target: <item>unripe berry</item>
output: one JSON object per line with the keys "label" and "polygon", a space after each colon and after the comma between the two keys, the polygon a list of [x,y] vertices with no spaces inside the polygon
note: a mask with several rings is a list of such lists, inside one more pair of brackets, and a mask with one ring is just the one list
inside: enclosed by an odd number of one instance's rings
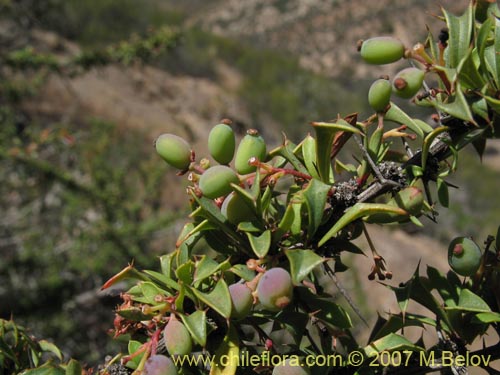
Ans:
{"label": "unripe berry", "polygon": [[173,361],[169,358],[163,355],[152,355],[146,362],[144,366],[142,374],[145,375],[177,375],[177,370]]}
{"label": "unripe berry", "polygon": [[170,165],[180,170],[185,170],[189,167],[191,160],[191,148],[187,142],[182,138],[173,134],[161,134],[155,142],[155,147],[158,154]]}
{"label": "unripe berry", "polygon": [[240,195],[233,192],[225,198],[225,199],[221,207],[221,212],[228,220],[231,224],[237,225],[242,222],[246,221],[250,221],[255,218],[254,212]]}
{"label": "unripe berry", "polygon": [[230,184],[232,183],[239,184],[239,179],[235,172],[230,167],[218,165],[219,166],[214,166],[205,171],[201,176],[199,180],[199,187],[204,196],[208,198],[213,199],[229,194],[232,190]]}
{"label": "unripe berry", "polygon": [[389,104],[392,91],[392,87],[390,82],[385,79],[378,79],[372,84],[369,90],[368,96],[368,100],[371,107],[377,112],[384,112]]}
{"label": "unripe berry", "polygon": [[405,48],[402,42],[398,39],[386,36],[387,37],[377,37],[366,40],[362,42],[360,50],[361,56],[367,63],[380,65],[385,64],[392,63],[399,60],[404,56]]}
{"label": "unripe berry", "polygon": [[169,321],[165,327],[164,330],[165,345],[170,355],[186,355],[191,353],[192,347],[192,341],[191,336],[189,332],[185,326],[172,314]]}
{"label": "unripe berry", "polygon": [[254,129],[250,129],[245,136],[241,141],[236,152],[235,161],[235,167],[236,171],[240,174],[247,174],[255,171],[256,167],[248,164],[248,162],[252,157],[256,157],[260,161],[264,161],[267,153],[266,146],[264,139],[259,135],[258,131]]}
{"label": "unripe berry", "polygon": [[278,268],[273,268],[266,271],[259,281],[257,288],[257,295],[262,306],[266,309],[273,312],[278,311],[286,307],[291,302],[293,295],[293,286],[290,274],[285,269],[277,267]]}
{"label": "unripe berry", "polygon": [[234,155],[235,149],[235,137],[234,132],[230,126],[226,124],[218,124],[211,130],[208,139],[208,148],[211,155],[218,163],[222,164],[226,164],[230,163]]}
{"label": "unripe berry", "polygon": [[422,86],[424,78],[424,72],[417,68],[413,67],[409,67],[399,72],[395,77],[393,81],[394,93],[399,97],[408,99],[413,97],[419,91]]}
{"label": "unripe berry", "polygon": [[231,296],[232,306],[231,317],[235,319],[241,319],[247,316],[250,312],[252,308],[253,304],[253,298],[252,293],[248,286],[244,284],[239,283],[237,284],[233,284],[229,286],[229,291]]}
{"label": "unripe berry", "polygon": [[470,239],[466,237],[457,237],[451,241],[448,250],[448,261],[451,268],[458,274],[464,276],[471,276],[475,274],[479,268],[481,263],[482,253],[478,245]]}

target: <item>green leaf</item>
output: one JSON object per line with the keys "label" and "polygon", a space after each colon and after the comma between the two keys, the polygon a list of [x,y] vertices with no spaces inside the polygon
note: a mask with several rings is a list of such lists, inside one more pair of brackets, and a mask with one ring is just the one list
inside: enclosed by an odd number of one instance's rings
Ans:
{"label": "green leaf", "polygon": [[308,235],[311,239],[321,223],[323,217],[327,199],[331,186],[323,183],[320,180],[312,179],[305,190],[302,191],[302,195],[307,209],[308,217]]}
{"label": "green leaf", "polygon": [[271,242],[271,230],[266,230],[259,236],[255,236],[250,233],[247,233],[248,238],[253,251],[260,259],[266,256],[270,248]]}
{"label": "green leaf", "polygon": [[374,331],[370,337],[369,341],[371,342],[379,339],[390,334],[390,333],[394,333],[406,327],[414,326],[417,327],[424,327],[424,324],[436,327],[437,324],[436,321],[430,318],[424,316],[411,314],[402,315],[398,315],[390,314],[389,319],[385,319],[379,316]]}
{"label": "green leaf", "polygon": [[254,279],[255,275],[255,271],[249,269],[246,265],[247,264],[236,264],[230,268],[230,271],[241,278],[246,281],[250,281]]}
{"label": "green leaf", "polygon": [[190,285],[193,281],[194,274],[195,268],[195,264],[190,260],[185,263],[180,265],[177,269],[176,271],[176,275],[179,281],[181,281],[185,284]]}
{"label": "green leaf", "polygon": [[427,135],[424,140],[422,150],[422,168],[425,170],[427,160],[430,148],[431,145],[436,137],[442,133],[448,131],[449,129],[448,127],[444,126],[440,126]]}
{"label": "green leaf", "polygon": [[309,133],[302,143],[302,154],[305,165],[308,171],[309,175],[316,179],[320,179],[319,173],[317,167],[317,160],[316,141]]}
{"label": "green leaf", "polygon": [[500,87],[500,55],[497,53],[500,49],[500,21],[495,19],[495,35],[494,44],[485,48],[484,51],[484,59],[486,67],[492,78],[496,86],[497,91]]}
{"label": "green leaf", "polygon": [[132,307],[128,308],[122,309],[116,311],[117,314],[129,320],[138,322],[139,321],[143,321],[150,320],[155,315],[150,315],[144,314],[140,308],[136,307]]}
{"label": "green leaf", "polygon": [[[128,344],[128,351],[129,355],[131,355],[135,353],[140,349],[143,344],[141,342],[134,340],[130,340]],[[127,362],[127,367],[129,367],[133,369],[136,369],[145,353],[143,353],[133,357],[130,361]]]}
{"label": "green leaf", "polygon": [[453,96],[447,99],[453,98],[453,101],[443,102],[439,100],[431,100],[430,102],[435,108],[452,116],[453,117],[469,122],[473,124],[476,124],[471,112],[471,110],[462,90],[460,83],[457,82],[455,91]]}
{"label": "green leaf", "polygon": [[193,282],[196,287],[200,282],[216,273],[219,270],[220,264],[207,255],[203,255],[201,259],[197,263],[196,261],[194,277]]}
{"label": "green leaf", "polygon": [[443,329],[448,332],[451,332],[452,325],[448,316],[441,303],[436,300],[436,299],[429,289],[423,284],[419,275],[419,266],[418,266],[412,277],[408,282],[412,284],[411,289],[410,298],[428,309],[440,318]]}
{"label": "green leaf", "polygon": [[21,373],[21,375],[65,375],[65,371],[60,367],[54,364],[50,363],[45,363],[45,364],[39,367],[33,369],[29,369]]}
{"label": "green leaf", "polygon": [[500,322],[500,313],[496,312],[483,312],[475,315],[472,320],[473,323],[488,324]]}
{"label": "green leaf", "polygon": [[294,154],[294,145],[287,139],[285,139],[283,144],[279,147],[269,152],[270,157],[281,156],[287,161],[298,171],[305,174],[308,174],[308,170]]}
{"label": "green leaf", "polygon": [[157,281],[162,283],[163,284],[167,287],[175,290],[179,290],[180,287],[178,283],[172,279],[166,276],[162,273],[150,270],[144,270],[143,272],[150,276]]}
{"label": "green leaf", "polygon": [[449,32],[448,46],[446,50],[445,56],[447,67],[456,68],[467,53],[469,48],[472,34],[474,18],[472,1],[470,3],[465,13],[459,17],[455,16],[444,9],[443,10]]}
{"label": "green leaf", "polygon": [[54,344],[45,340],[40,340],[39,343],[40,347],[43,352],[48,352],[54,354],[61,362],[63,358],[62,354],[59,348]]}
{"label": "green leaf", "polygon": [[300,343],[304,336],[309,319],[309,314],[297,312],[286,310],[278,313],[275,318],[277,322],[281,324],[285,330],[289,332],[292,336],[296,345],[300,345]]}
{"label": "green leaf", "polygon": [[403,320],[406,314],[410,299],[411,299],[411,295],[413,283],[409,282],[397,287],[396,287],[385,284],[383,284],[393,291],[395,293],[397,302],[402,314]]}
{"label": "green leaf", "polygon": [[210,375],[234,375],[238,367],[238,359],[240,354],[238,334],[235,327],[231,324],[222,344],[217,350],[211,364]]}
{"label": "green leaf", "polygon": [[444,207],[448,207],[449,205],[449,199],[448,186],[446,182],[441,178],[437,178],[437,191],[438,197],[440,204]]}
{"label": "green leaf", "polygon": [[480,297],[468,289],[462,289],[459,297],[459,301],[458,306],[447,307],[448,310],[455,310],[475,312],[491,312],[491,310],[487,303]]}
{"label": "green leaf", "polygon": [[66,367],[65,375],[82,375],[82,368],[81,364],[77,361],[73,359],[71,359],[68,363]]}
{"label": "green leaf", "polygon": [[363,349],[367,357],[375,356],[379,353],[386,351],[388,352],[395,351],[402,351],[406,350],[415,351],[424,351],[424,349],[414,344],[404,337],[395,333],[391,333],[371,343]]}
{"label": "green leaf", "polygon": [[201,346],[204,347],[206,346],[207,330],[206,311],[198,310],[189,315],[180,314],[181,318],[184,324],[190,333],[194,341]]}
{"label": "green leaf", "polygon": [[327,260],[321,257],[311,250],[297,249],[299,250],[286,250],[285,253],[289,261],[292,280],[295,285],[300,284],[314,268],[325,261]]}
{"label": "green leaf", "polygon": [[429,279],[429,285],[438,291],[446,306],[450,307],[458,305],[459,296],[455,287],[454,288],[447,278],[439,272],[436,268],[427,265],[427,275]]}
{"label": "green leaf", "polygon": [[305,301],[307,305],[311,310],[316,312],[314,316],[332,329],[344,328],[345,329],[352,327],[352,322],[350,316],[344,309],[329,298],[324,298],[312,293],[309,289],[302,287],[296,289],[299,294],[301,299]]}
{"label": "green leaf", "polygon": [[485,54],[485,50],[487,46],[487,41],[491,34],[491,31],[493,27],[495,22],[493,17],[489,17],[481,26],[478,31],[476,42],[476,47],[478,55],[480,62],[480,71],[487,71],[486,67]]}
{"label": "green leaf", "polygon": [[312,125],[316,133],[317,161],[317,167],[322,181],[326,183],[333,183],[334,181],[331,166],[331,154],[334,138],[337,132],[348,132],[357,134],[361,134],[360,130],[346,122],[345,120],[339,119],[336,123],[314,122]]}
{"label": "green leaf", "polygon": [[[422,138],[424,137],[424,130],[421,128],[422,124],[416,122],[410,117],[400,108],[392,102],[390,108],[385,114],[384,119],[390,121],[403,125],[407,125],[409,129],[410,129],[417,135]],[[427,126],[425,130],[428,130]]]}
{"label": "green leaf", "polygon": [[457,69],[459,79],[462,86],[466,89],[470,89],[475,90],[482,87],[487,83],[483,77],[479,72],[479,61],[477,61],[477,65],[475,60],[479,60],[479,56],[477,54],[477,50],[473,50],[472,48],[469,48],[469,52],[462,60],[459,65]]}
{"label": "green leaf", "polygon": [[209,293],[204,293],[198,290],[193,288],[189,288],[196,296],[200,300],[224,317],[229,318],[230,317],[232,305],[231,304],[231,299],[228,287],[224,280],[220,279],[217,283],[214,289]]}
{"label": "green leaf", "polygon": [[357,203],[347,210],[344,214],[321,239],[318,244],[318,246],[322,246],[348,224],[359,218],[380,213],[392,214],[402,216],[408,216],[408,212],[398,207],[391,206],[386,204],[366,203]]}

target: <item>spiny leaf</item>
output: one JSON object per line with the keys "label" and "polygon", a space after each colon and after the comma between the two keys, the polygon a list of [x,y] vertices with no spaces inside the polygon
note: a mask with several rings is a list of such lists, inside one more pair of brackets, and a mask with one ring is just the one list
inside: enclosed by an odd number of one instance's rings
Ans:
{"label": "spiny leaf", "polygon": [[458,17],[443,9],[443,14],[444,14],[449,32],[448,46],[446,50],[446,62],[448,67],[454,68],[458,67],[459,63],[466,55],[469,48],[473,27],[474,18],[472,1],[468,7],[464,14]]}
{"label": "spiny leaf", "polygon": [[193,313],[189,315],[181,314],[181,318],[184,324],[190,333],[194,341],[200,345],[200,346],[205,347],[206,345],[207,334],[207,330],[206,311],[198,310]]}
{"label": "spiny leaf", "polygon": [[422,124],[416,122],[410,117],[400,108],[392,102],[390,108],[385,114],[384,119],[390,121],[395,122],[399,124],[406,125],[419,137],[423,137],[425,132],[429,130],[427,126],[425,129],[421,129]]}
{"label": "spiny leaf", "polygon": [[314,179],[308,184],[307,188],[302,191],[302,195],[307,209],[308,217],[308,235],[311,239],[321,223],[324,213],[326,202],[331,186],[323,183],[318,180]]}
{"label": "spiny leaf", "polygon": [[228,287],[224,280],[220,279],[217,283],[215,287],[211,292],[207,293],[202,292],[194,288],[189,288],[196,296],[200,300],[224,317],[229,319],[231,312],[231,299]]}
{"label": "spiny leaf", "polygon": [[363,349],[367,356],[370,357],[375,356],[382,352],[401,351],[405,350],[416,351],[424,351],[424,349],[414,344],[404,337],[400,335],[393,333],[389,333],[388,335],[381,338],[371,343]]}
{"label": "spiny leaf", "polygon": [[271,242],[271,231],[266,229],[260,236],[256,236],[252,234],[247,232],[248,238],[253,251],[260,259],[266,256],[270,248]]}
{"label": "spiny leaf", "polygon": [[328,240],[334,236],[342,229],[347,225],[355,220],[365,216],[367,216],[379,213],[386,213],[404,216],[409,214],[404,210],[398,207],[391,206],[386,204],[366,203],[356,203],[355,205],[348,209],[345,213],[319,241],[318,246],[324,245]]}
{"label": "spiny leaf", "polygon": [[361,134],[360,130],[346,122],[345,120],[339,119],[336,123],[314,122],[312,124],[316,133],[317,161],[319,174],[323,182],[328,183],[333,183],[333,176],[331,170],[331,155],[332,147],[335,135],[338,132],[347,132]]}
{"label": "spiny leaf", "polygon": [[311,250],[303,249],[299,249],[297,250],[286,250],[285,254],[289,261],[292,280],[295,285],[300,284],[305,277],[317,266],[327,260],[321,257]]}

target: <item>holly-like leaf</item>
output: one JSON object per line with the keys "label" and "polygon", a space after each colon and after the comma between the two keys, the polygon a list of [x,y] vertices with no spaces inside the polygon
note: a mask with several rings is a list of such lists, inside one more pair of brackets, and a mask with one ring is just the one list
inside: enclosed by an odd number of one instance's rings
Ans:
{"label": "holly-like leaf", "polygon": [[352,322],[348,313],[339,305],[334,302],[329,298],[323,298],[312,293],[309,289],[301,287],[302,288],[296,288],[299,294],[301,299],[305,301],[310,309],[315,312],[314,316],[330,328],[335,329],[341,328],[346,329],[352,327]]}
{"label": "holly-like leaf", "polygon": [[195,286],[199,285],[200,282],[216,273],[219,270],[220,264],[211,258],[204,254],[201,259],[196,263],[194,277],[193,281]]}
{"label": "holly-like leaf", "polygon": [[[416,122],[409,116],[400,108],[392,102],[390,108],[385,114],[384,119],[390,121],[403,125],[407,125],[409,129],[410,129],[418,136],[422,138],[424,137],[424,132],[428,133],[427,132],[433,129],[425,123]],[[423,124],[427,125],[425,129],[422,129]]]}
{"label": "holly-like leaf", "polygon": [[299,345],[305,334],[307,325],[309,321],[309,315],[305,313],[298,312],[285,310],[277,314],[275,318],[283,327],[287,331],[291,334],[293,338],[296,345]]}
{"label": "holly-like leaf", "polygon": [[271,231],[266,229],[260,236],[256,236],[250,233],[247,233],[248,238],[253,251],[260,259],[266,256],[270,248],[271,242]]}
{"label": "holly-like leaf", "polygon": [[55,355],[61,362],[63,357],[61,352],[59,348],[54,344],[46,340],[41,340],[37,343],[39,343],[40,347],[43,352],[51,353]]}
{"label": "holly-like leaf", "polygon": [[196,296],[200,300],[224,317],[229,318],[230,317],[232,305],[231,304],[231,299],[228,287],[224,280],[220,279],[212,291],[208,293],[205,293],[193,288],[189,288]]}
{"label": "holly-like leaf", "polygon": [[456,68],[467,54],[470,44],[473,27],[474,18],[473,5],[471,1],[466,11],[460,16],[456,16],[444,9],[443,11],[449,32],[448,47],[446,48],[445,57],[447,67]]}
{"label": "holly-like leaf", "polygon": [[65,375],[82,375],[82,367],[80,363],[74,359],[71,359],[66,366]]}
{"label": "holly-like leaf", "polygon": [[308,184],[307,188],[302,191],[302,194],[308,215],[308,235],[311,239],[321,223],[324,213],[326,202],[331,186],[323,183],[318,180],[314,179]]}
{"label": "holly-like leaf", "polygon": [[448,207],[449,205],[449,197],[448,186],[446,182],[441,178],[438,178],[436,182],[437,184],[437,191],[438,197],[440,204],[444,207]]}
{"label": "holly-like leaf", "polygon": [[65,370],[61,368],[61,367],[49,362],[39,367],[33,369],[29,369],[23,372],[22,371],[22,375],[65,375]]}
{"label": "holly-like leaf", "polygon": [[326,183],[332,183],[334,182],[331,164],[331,157],[332,147],[335,135],[338,132],[348,132],[357,134],[361,134],[360,130],[346,122],[345,120],[339,119],[336,123],[314,122],[312,124],[316,133],[317,163],[317,167],[322,181]]}
{"label": "holly-like leaf", "polygon": [[366,203],[356,203],[355,205],[348,209],[345,213],[320,240],[317,246],[321,246],[334,236],[347,225],[357,219],[367,216],[383,213],[396,215],[398,217],[408,216],[408,212],[400,208],[386,204]]}
{"label": "holly-like leaf", "polygon": [[184,324],[190,333],[194,341],[201,346],[204,347],[206,346],[207,330],[206,311],[198,310],[193,313],[189,315],[180,314],[180,316]]}
{"label": "holly-like leaf", "polygon": [[437,325],[436,321],[430,318],[424,316],[412,314],[400,315],[390,314],[389,319],[385,319],[379,316],[371,335],[369,341],[371,342],[379,339],[384,337],[391,333],[394,333],[406,327],[414,326],[423,328],[425,324],[426,325],[435,326]]}
{"label": "holly-like leaf", "polygon": [[472,320],[473,323],[486,324],[496,323],[500,322],[500,313],[496,312],[483,312],[475,315]]}
{"label": "holly-like leaf", "polygon": [[462,289],[459,297],[459,301],[457,306],[453,306],[446,308],[449,310],[455,310],[475,312],[491,312],[491,310],[487,303],[480,297],[468,289]]}
{"label": "holly-like leaf", "polygon": [[233,266],[228,270],[241,278],[246,281],[250,281],[254,279],[255,275],[255,271],[249,269],[246,265],[247,264],[237,264]]}
{"label": "holly-like leaf", "polygon": [[316,179],[320,179],[319,173],[317,167],[317,158],[316,141],[309,133],[306,138],[303,140],[301,150],[304,163],[308,171],[309,175]]}
{"label": "holly-like leaf", "polygon": [[195,264],[190,260],[180,265],[176,270],[176,275],[179,281],[181,281],[185,284],[190,285],[193,281],[195,268]]}
{"label": "holly-like leaf", "polygon": [[292,280],[295,285],[300,284],[314,268],[325,261],[327,260],[321,257],[311,250],[297,249],[299,250],[286,250],[285,254],[289,261]]}
{"label": "holly-like leaf", "polygon": [[414,344],[404,337],[395,333],[391,333],[371,343],[363,349],[367,357],[375,356],[382,352],[400,351],[401,352],[406,350],[413,351],[424,351],[424,349]]}

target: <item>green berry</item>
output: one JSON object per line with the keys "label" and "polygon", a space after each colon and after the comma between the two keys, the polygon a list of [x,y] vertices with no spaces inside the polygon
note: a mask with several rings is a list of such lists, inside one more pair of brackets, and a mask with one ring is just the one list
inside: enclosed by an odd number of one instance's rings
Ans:
{"label": "green berry", "polygon": [[378,79],[372,84],[369,90],[368,96],[368,100],[371,107],[377,112],[384,112],[389,104],[392,91],[392,87],[390,82],[385,79]]}
{"label": "green berry", "polygon": [[244,284],[239,283],[237,284],[233,284],[229,286],[229,290],[232,302],[232,306],[231,317],[235,319],[241,319],[246,317],[250,312],[252,308],[253,304],[253,298],[252,293],[248,286]]}
{"label": "green berry", "polygon": [[192,341],[191,336],[189,332],[185,326],[173,315],[171,315],[169,321],[165,327],[164,330],[165,345],[170,355],[186,355],[191,353],[192,347]]}
{"label": "green berry", "polygon": [[481,264],[482,252],[478,245],[470,239],[466,237],[457,237],[451,241],[448,250],[448,261],[451,268],[458,274],[464,276],[472,276],[477,272]]}
{"label": "green berry", "polygon": [[379,65],[391,63],[399,60],[404,56],[405,48],[403,44],[400,40],[393,37],[375,37],[362,42],[360,50],[361,56],[367,63]]}
{"label": "green berry", "polygon": [[230,167],[219,165],[218,166],[214,166],[205,171],[201,176],[199,180],[199,187],[203,195],[210,199],[214,199],[229,194],[232,190],[230,183],[239,184],[239,179],[235,172]]}
{"label": "green berry", "polygon": [[393,82],[394,93],[399,97],[408,99],[414,97],[421,88],[423,83],[424,77],[424,71],[414,67],[411,67],[404,69],[397,74],[394,79]]}
{"label": "green berry", "polygon": [[191,162],[191,148],[187,142],[182,138],[176,135],[170,134],[161,134],[155,142],[155,147],[158,154],[170,165],[180,170],[187,170]]}
{"label": "green berry", "polygon": [[235,161],[235,167],[238,173],[243,174],[247,174],[255,171],[257,167],[247,164],[252,157],[256,157],[259,161],[263,161],[266,157],[267,153],[266,146],[264,139],[259,135],[258,131],[254,129],[250,129],[245,136],[241,141],[236,152]]}
{"label": "green berry", "polygon": [[235,149],[235,137],[234,132],[230,126],[225,124],[218,124],[211,130],[208,139],[208,148],[211,155],[218,163],[222,164],[226,164],[230,163],[234,155]]}
{"label": "green berry", "polygon": [[225,199],[221,207],[221,212],[228,220],[231,224],[237,225],[242,222],[246,221],[250,221],[255,218],[254,212],[252,209],[242,197],[234,192],[231,192]]}
{"label": "green berry", "polygon": [[293,293],[293,286],[290,274],[285,269],[277,267],[278,268],[273,268],[266,271],[259,281],[257,288],[257,295],[262,306],[267,310],[275,312],[284,308],[292,301]]}

